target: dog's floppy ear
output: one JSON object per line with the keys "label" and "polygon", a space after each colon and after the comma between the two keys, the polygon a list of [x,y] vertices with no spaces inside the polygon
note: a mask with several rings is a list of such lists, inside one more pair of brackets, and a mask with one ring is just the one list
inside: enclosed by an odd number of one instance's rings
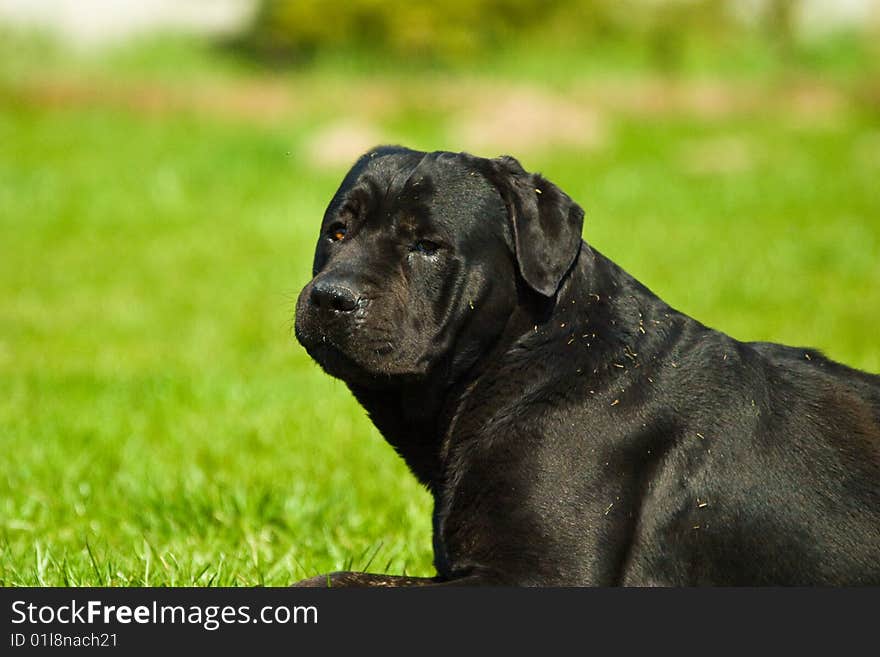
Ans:
{"label": "dog's floppy ear", "polygon": [[571,198],[555,185],[538,174],[527,173],[515,158],[503,156],[491,161],[493,165],[493,180],[507,206],[512,225],[516,257],[522,277],[531,288],[547,297],[554,297],[563,277],[574,261],[580,249],[584,212]]}

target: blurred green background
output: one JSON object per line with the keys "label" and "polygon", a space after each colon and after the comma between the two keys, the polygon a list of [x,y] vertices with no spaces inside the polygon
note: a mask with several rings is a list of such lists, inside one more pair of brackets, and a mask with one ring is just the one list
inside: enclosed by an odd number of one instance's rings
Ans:
{"label": "blurred green background", "polygon": [[677,308],[740,339],[811,345],[850,365],[880,373],[880,9],[877,2],[722,1],[452,0],[439,4],[368,0],[346,3],[200,0],[103,3],[92,13],[63,0],[2,1],[0,12],[0,585],[286,584],[318,572],[349,568],[431,575],[430,501],[342,385],[321,373],[291,336],[295,296],[308,279],[322,209],[358,153],[382,141],[491,156],[508,152],[566,189],[586,210],[585,238]]}

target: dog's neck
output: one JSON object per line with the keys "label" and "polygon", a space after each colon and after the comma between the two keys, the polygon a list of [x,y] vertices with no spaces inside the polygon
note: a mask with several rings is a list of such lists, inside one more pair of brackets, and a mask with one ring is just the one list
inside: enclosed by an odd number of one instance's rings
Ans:
{"label": "dog's neck", "polygon": [[[645,321],[658,313],[672,312],[666,304],[616,265],[584,243],[579,255],[553,299],[548,299],[524,289],[504,328],[479,357],[456,368],[445,365],[446,375],[426,377],[427,383],[407,383],[378,390],[349,386],[385,438],[405,460],[413,473],[433,493],[442,483],[446,447],[457,427],[457,419],[472,402],[472,393],[487,375],[491,378],[501,370],[520,377],[523,391],[533,384],[533,367],[543,367],[548,347],[562,349],[570,346],[572,341],[593,342],[596,348],[576,350],[580,357],[566,361],[573,374],[595,370],[608,364],[603,361],[619,357],[636,341]],[[508,389],[517,390],[517,382],[512,382]]]}

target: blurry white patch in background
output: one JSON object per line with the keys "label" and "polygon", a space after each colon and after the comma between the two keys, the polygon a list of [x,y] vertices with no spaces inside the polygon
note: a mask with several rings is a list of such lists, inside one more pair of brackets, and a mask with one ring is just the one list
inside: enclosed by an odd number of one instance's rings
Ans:
{"label": "blurry white patch in background", "polygon": [[340,120],[313,132],[304,147],[304,153],[310,165],[328,169],[336,169],[352,165],[358,157],[377,145],[394,141],[375,127],[364,122],[352,120]]}
{"label": "blurry white patch in background", "polygon": [[554,95],[538,89],[521,86],[511,90],[494,89],[490,94],[480,94],[468,104],[455,121],[453,140],[465,149],[478,154],[494,156],[506,151],[529,152],[565,147],[581,150],[597,150],[605,146],[608,139],[608,128],[601,115],[588,104],[573,102],[561,95]]}
{"label": "blurry white patch in background", "polygon": [[755,149],[746,135],[725,135],[704,139],[690,140],[683,143],[679,150],[679,161],[683,170],[693,175],[730,175],[748,172],[754,167],[756,159]]}
{"label": "blurry white patch in background", "polygon": [[798,20],[800,30],[807,35],[817,35],[842,28],[858,29],[866,27],[870,24],[876,28],[880,22],[880,0],[800,0],[800,8]]}
{"label": "blurry white patch in background", "polygon": [[189,34],[221,35],[238,33],[248,24],[257,6],[256,0],[0,0],[0,24],[45,30],[75,44],[88,46],[109,45],[143,34],[158,32],[177,32]]}
{"label": "blurry white patch in background", "polygon": [[[728,0],[726,4],[729,11],[734,15],[747,22],[759,20],[769,13],[786,5],[791,5],[794,27],[799,35],[809,37],[818,36],[839,30],[860,30],[880,27],[880,0]],[[683,0],[648,0],[657,3],[681,2]]]}

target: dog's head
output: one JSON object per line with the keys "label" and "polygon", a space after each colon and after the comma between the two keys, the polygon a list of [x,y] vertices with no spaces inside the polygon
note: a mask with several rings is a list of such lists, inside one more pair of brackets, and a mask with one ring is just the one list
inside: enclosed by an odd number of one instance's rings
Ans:
{"label": "dog's head", "polygon": [[344,179],[325,212],[313,266],[313,279],[301,290],[296,309],[296,336],[309,353],[327,372],[353,384],[376,387],[395,379],[402,381],[423,379],[437,366],[455,367],[455,362],[472,362],[499,334],[524,293],[552,299],[580,249],[583,212],[566,194],[538,175],[526,173],[514,158],[484,159],[461,153],[414,151],[399,147],[380,147],[362,156]]}

